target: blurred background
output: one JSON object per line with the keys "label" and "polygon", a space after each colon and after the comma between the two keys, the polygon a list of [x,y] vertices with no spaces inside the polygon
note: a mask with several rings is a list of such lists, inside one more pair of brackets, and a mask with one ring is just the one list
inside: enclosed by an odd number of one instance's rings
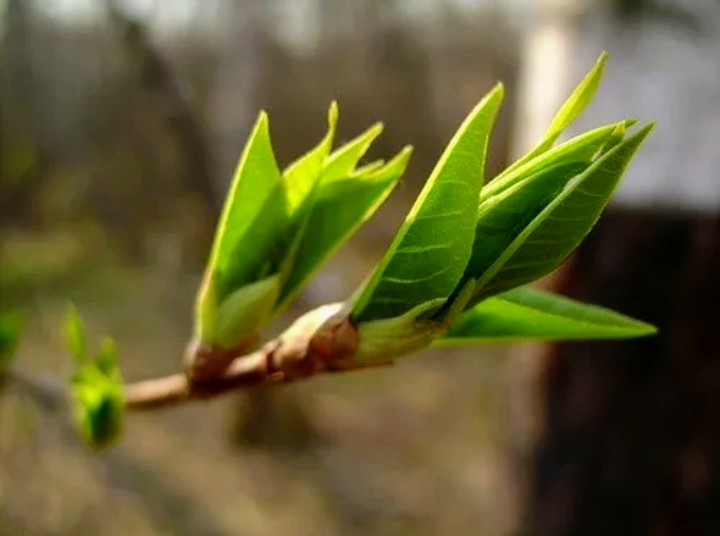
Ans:
{"label": "blurred background", "polygon": [[249,129],[260,107],[269,111],[277,157],[285,165],[321,137],[330,100],[340,103],[340,139],[348,139],[379,119],[387,128],[368,157],[386,157],[408,142],[416,147],[409,171],[384,207],[327,266],[277,328],[308,307],[348,297],[385,249],[445,144],[468,110],[499,80],[506,82],[506,100],[491,143],[489,178],[538,139],[560,103],[604,48],[612,53],[599,95],[574,132],[627,116],[658,120],[658,127],[631,168],[610,211],[572,260],[545,283],[571,295],[609,306],[659,325],[659,337],[622,343],[498,346],[428,352],[390,368],[241,393],[208,403],[128,417],[125,437],[109,453],[93,454],[77,440],[62,407],[17,383],[6,382],[0,394],[0,535],[463,535],[467,534],[630,535],[720,534],[720,351],[716,333],[720,295],[720,1],[707,0],[1,0],[0,11],[0,310],[21,309],[27,317],[16,368],[43,381],[66,377],[72,369],[57,332],[68,300],[78,305],[93,335],[111,334],[117,339],[127,380],[177,371],[191,328],[191,308],[222,200]]}

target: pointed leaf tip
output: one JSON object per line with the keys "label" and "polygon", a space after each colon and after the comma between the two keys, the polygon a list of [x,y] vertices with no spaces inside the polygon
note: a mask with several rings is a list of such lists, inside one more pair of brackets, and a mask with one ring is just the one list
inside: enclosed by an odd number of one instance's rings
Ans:
{"label": "pointed leaf tip", "polygon": [[321,180],[326,183],[345,178],[353,172],[357,166],[359,161],[367,151],[373,142],[382,132],[384,128],[383,123],[379,122],[374,124],[364,132],[348,142],[344,144],[331,153],[326,160],[322,174]]}
{"label": "pointed leaf tip", "polygon": [[328,124],[334,128],[338,121],[339,117],[339,109],[337,101],[333,100],[329,105],[328,114]]}
{"label": "pointed leaf tip", "polygon": [[559,109],[548,130],[546,137],[541,145],[547,149],[557,138],[587,107],[596,93],[603,75],[608,56],[607,52],[603,52],[590,70],[580,82],[565,102]]}
{"label": "pointed leaf tip", "polygon": [[[276,311],[285,308],[296,296],[316,271],[377,209],[387,197],[395,186],[407,167],[413,148],[407,145],[387,163],[367,165],[340,175],[330,175],[326,166],[317,200],[309,219],[298,250],[298,255],[285,283]],[[334,167],[334,172],[341,172],[341,167]]]}
{"label": "pointed leaf tip", "polygon": [[658,331],[654,326],[603,307],[581,302],[556,294],[529,287],[520,287],[484,301],[463,313],[449,332],[436,344],[445,345],[490,342],[507,342],[527,340],[577,340],[634,338],[652,335]]}
{"label": "pointed leaf tip", "polygon": [[608,54],[603,52],[590,70],[579,83],[564,103],[561,105],[542,138],[529,152],[508,167],[502,174],[506,174],[545,152],[549,150],[569,125],[574,122],[577,117],[581,115],[590,103],[596,93],[603,75]]}

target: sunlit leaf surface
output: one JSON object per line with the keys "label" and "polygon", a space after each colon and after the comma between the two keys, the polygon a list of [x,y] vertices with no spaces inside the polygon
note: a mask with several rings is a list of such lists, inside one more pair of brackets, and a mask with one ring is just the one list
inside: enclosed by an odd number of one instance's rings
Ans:
{"label": "sunlit leaf surface", "polygon": [[460,280],[470,255],[475,226],[478,199],[483,178],[488,139],[503,95],[502,86],[497,86],[473,110],[463,123],[447,147],[386,254],[357,298],[351,315],[359,321],[365,321],[398,316],[430,300],[449,297]]}

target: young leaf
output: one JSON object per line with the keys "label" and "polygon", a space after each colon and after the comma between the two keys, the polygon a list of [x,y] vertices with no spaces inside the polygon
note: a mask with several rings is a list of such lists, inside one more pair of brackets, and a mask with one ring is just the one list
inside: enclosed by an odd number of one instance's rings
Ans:
{"label": "young leaf", "polygon": [[235,255],[243,260],[236,264],[232,280],[225,280],[225,284],[219,287],[220,296],[221,300],[238,289],[279,272],[281,264],[287,253],[287,249],[292,240],[289,233],[291,218],[288,208],[285,189],[283,185],[277,185],[269,196],[253,223],[238,242]]}
{"label": "young leaf", "polygon": [[19,314],[13,313],[4,313],[0,315],[0,378],[7,369],[15,352],[18,344],[21,327],[21,318]]}
{"label": "young leaf", "polygon": [[330,152],[335,135],[338,119],[338,108],[336,102],[332,102],[328,111],[328,129],[326,134],[317,146],[290,165],[283,173],[283,178],[286,184],[287,194],[287,203],[290,214],[295,214],[298,209],[306,200],[317,184],[325,162]]}
{"label": "young leaf", "polygon": [[559,295],[528,287],[519,287],[484,301],[463,313],[447,334],[434,342],[439,345],[470,344],[485,342],[533,340],[608,339],[630,338],[651,335],[657,331],[653,326],[605,308],[576,301]]}
{"label": "young leaf", "polygon": [[76,371],[70,381],[70,391],[73,402],[73,416],[79,432],[90,445],[99,448],[107,446],[121,431],[124,405],[122,377],[117,362],[117,352],[115,344],[110,338],[105,338],[97,355],[91,360],[88,355],[81,319],[74,308],[69,308],[64,327],[66,342],[76,362]]}
{"label": "young leaf", "polygon": [[207,344],[228,348],[234,347],[242,343],[243,338],[260,330],[270,319],[280,291],[280,278],[279,273],[266,278],[244,286],[236,290],[224,299],[217,310],[217,316],[211,327],[206,333],[202,341]]}
{"label": "young leaf", "polygon": [[[486,297],[535,280],[556,268],[578,245],[594,225],[607,204],[625,169],[642,142],[653,128],[653,124],[649,124],[605,153],[579,175],[570,179],[560,193],[539,212],[530,222],[515,230],[515,236],[487,269],[480,273],[466,274],[477,279],[477,294],[471,305]],[[522,220],[523,215],[518,213],[517,217]],[[519,204],[522,196],[518,196]]]}
{"label": "young leaf", "polygon": [[[464,280],[476,279],[475,293],[480,290],[479,285],[485,283],[477,280],[491,268],[494,264],[514,242],[523,229],[527,227],[563,189],[570,180],[588,167],[583,163],[571,162],[541,169],[526,179],[500,191],[497,195],[485,199],[479,208],[472,254],[465,270]],[[472,304],[478,300],[470,300]]]}
{"label": "young leaf", "polygon": [[496,196],[506,189],[524,180],[545,168],[573,162],[585,162],[589,164],[594,156],[606,147],[608,142],[620,127],[626,127],[630,121],[623,121],[603,126],[577,136],[518,166],[509,168],[487,184],[481,191],[480,200],[481,205],[488,197]]}
{"label": "young leaf", "polygon": [[595,95],[602,77],[608,54],[604,51],[590,70],[558,111],[540,142],[534,148],[508,168],[507,172],[514,169],[543,153],[551,147],[566,128],[582,113]]}
{"label": "young leaf", "polygon": [[334,151],[328,158],[324,165],[321,181],[326,184],[338,180],[346,179],[355,169],[359,161],[367,151],[374,140],[379,136],[383,129],[382,123],[377,123],[355,138]]}
{"label": "young leaf", "polygon": [[[271,145],[267,115],[262,111],[256,122],[241,156],[218,226],[203,285],[198,296],[197,323],[202,326],[201,318],[213,316],[209,313],[225,296],[257,275],[257,255],[247,255],[255,251],[264,254],[274,246],[261,241],[276,237],[266,228],[277,229],[287,217],[287,200],[280,173]],[[258,230],[258,218],[263,215],[262,230]],[[248,239],[249,229],[255,229],[254,235]]]}
{"label": "young leaf", "polygon": [[[382,124],[376,124],[329,155],[329,144],[320,168],[315,170],[316,178],[314,187],[302,211],[301,217],[296,217],[294,238],[282,268],[283,282],[278,304],[274,311],[275,315],[284,310],[301,289],[309,277],[378,206],[390,189],[379,189],[374,186],[382,181],[364,181],[368,184],[359,184],[363,177],[354,169],[360,159],[382,130]],[[349,180],[360,186],[356,191],[358,198],[336,198],[332,193],[338,189],[334,183],[340,181],[345,183]],[[369,176],[371,171],[382,169],[382,161],[364,166],[365,176]],[[401,174],[402,170],[394,179],[384,172],[383,177],[388,178],[393,185]],[[329,120],[333,135],[337,117]],[[329,212],[335,214],[332,220],[327,218]],[[322,227],[318,229],[318,221]]]}
{"label": "young leaf", "polygon": [[393,360],[398,357],[416,352],[427,347],[436,339],[448,331],[448,325],[429,318],[434,311],[443,306],[446,301],[445,297],[434,299],[420,304],[398,316],[362,322],[357,325],[359,336],[359,345],[353,357],[354,362],[360,364],[369,364]]}
{"label": "young leaf", "polygon": [[[355,169],[352,173],[357,176],[367,175],[376,171],[380,169],[385,166],[385,161],[381,159],[363,165]],[[404,148],[410,147],[409,145]]]}
{"label": "young leaf", "polygon": [[352,312],[353,318],[360,322],[396,317],[426,302],[436,299],[449,297],[460,280],[471,251],[477,213],[477,202],[484,175],[484,165],[489,135],[503,95],[503,88],[499,84],[469,114],[445,150],[388,251],[356,300]]}
{"label": "young leaf", "polygon": [[289,167],[284,174],[284,178],[287,190],[289,217],[288,227],[285,232],[289,240],[285,241],[284,257],[278,268],[283,280],[287,279],[296,261],[296,257],[303,238],[309,218],[313,211],[321,187],[323,170],[329,155],[336,130],[338,118],[337,104],[333,101],[328,112],[328,130],[326,135],[316,147]]}
{"label": "young leaf", "polygon": [[277,310],[282,310],[294,297],[320,266],[375,212],[392,190],[404,172],[411,156],[412,148],[406,147],[385,165],[378,169],[373,167],[356,174],[352,174],[343,178],[335,177],[322,185],[310,216],[298,249],[298,254],[285,283]]}
{"label": "young leaf", "polygon": [[84,439],[93,447],[100,448],[107,446],[118,436],[122,428],[123,413],[124,405],[122,386],[116,365],[110,375],[104,373],[93,363],[84,367],[75,374],[71,381],[70,388],[73,401],[73,416],[79,432]]}

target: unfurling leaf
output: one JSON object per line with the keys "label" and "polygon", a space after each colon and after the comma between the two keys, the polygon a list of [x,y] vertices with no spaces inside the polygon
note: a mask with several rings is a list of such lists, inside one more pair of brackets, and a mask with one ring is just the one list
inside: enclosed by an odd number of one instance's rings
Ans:
{"label": "unfurling leaf", "polygon": [[76,362],[76,370],[71,379],[69,387],[73,403],[73,415],[76,426],[82,437],[93,447],[100,448],[107,446],[119,435],[122,425],[124,405],[122,376],[117,362],[117,351],[114,341],[109,338],[103,339],[100,349],[94,358],[89,358],[81,319],[74,308],[70,308],[66,317],[64,328],[66,342]]}
{"label": "unfurling leaf", "polygon": [[224,299],[235,290],[262,277],[263,266],[257,266],[258,259],[272,250],[273,233],[287,218],[287,208],[282,178],[271,146],[267,114],[261,112],[255,124],[242,154],[219,222],[204,279],[197,298],[196,315],[196,331],[199,338],[204,341],[207,331],[212,330],[212,323],[217,316],[216,310]]}
{"label": "unfurling leaf", "polygon": [[424,303],[449,297],[459,282],[470,255],[477,213],[477,202],[483,180],[487,144],[494,120],[503,96],[503,86],[497,86],[473,109],[447,147],[386,254],[356,299],[352,311],[352,317],[359,322],[398,317]]}
{"label": "unfurling leaf", "polygon": [[283,177],[286,184],[288,203],[291,214],[295,214],[318,184],[320,175],[331,150],[338,122],[338,110],[337,103],[332,102],[328,111],[328,129],[326,135],[316,147],[292,163],[283,173]]}
{"label": "unfurling leaf", "polygon": [[70,386],[73,402],[73,415],[76,426],[81,436],[92,446],[96,448],[102,448],[107,446],[120,435],[122,427],[124,406],[122,384],[114,377],[119,375],[115,364],[114,373],[110,376],[106,375],[97,367],[86,366],[73,377]]}
{"label": "unfurling leaf", "polygon": [[[586,166],[578,161],[542,168],[533,175],[494,196],[487,199],[480,205],[472,254],[466,269],[464,280],[475,279],[474,296],[478,295],[488,273],[514,242],[520,234],[562,190],[570,180],[584,170]],[[471,299],[469,303],[477,300]]]}
{"label": "unfurling leaf", "polygon": [[485,300],[462,314],[447,334],[435,342],[439,345],[472,344],[486,342],[508,342],[522,340],[618,339],[646,336],[657,332],[653,326],[599,306],[579,302],[559,295],[528,287],[520,287]]}
{"label": "unfurling leaf", "polygon": [[[529,222],[525,213],[520,212],[524,199],[522,193],[516,194],[517,204],[510,203],[506,210],[515,214],[516,224],[502,232],[510,234],[506,244],[488,267],[467,275],[476,279],[476,295],[470,304],[492,295],[533,281],[551,272],[573,251],[592,228],[609,201],[624,171],[642,142],[654,127],[649,124],[602,155],[581,173],[569,179],[559,192],[554,181],[548,181],[548,188],[555,194],[549,202],[546,196],[536,193],[542,208]],[[545,180],[542,174],[537,174],[519,185],[526,184],[530,187]],[[490,198],[487,210],[492,214],[494,201]],[[482,247],[482,234],[476,240],[476,246]]]}
{"label": "unfurling leaf", "polygon": [[359,346],[352,360],[359,364],[369,364],[392,360],[398,357],[416,352],[430,345],[432,341],[444,334],[448,329],[447,325],[430,318],[431,314],[439,309],[446,302],[446,298],[437,298],[412,308],[399,316],[362,322],[357,325],[359,336]]}
{"label": "unfurling leaf", "polygon": [[283,309],[297,294],[322,264],[373,214],[388,195],[404,172],[411,156],[412,148],[406,147],[394,158],[384,165],[368,167],[356,173],[351,172],[344,176],[326,175],[299,245],[295,261],[285,284],[278,309]]}
{"label": "unfurling leaf", "polygon": [[481,205],[486,199],[494,196],[535,174],[545,168],[575,162],[583,162],[589,165],[593,157],[601,151],[619,128],[627,127],[630,121],[623,121],[603,126],[577,136],[514,168],[510,171],[506,170],[486,185],[481,192],[480,201]]}
{"label": "unfurling leaf", "polygon": [[269,321],[280,290],[280,276],[276,274],[259,281],[243,286],[226,297],[217,309],[217,317],[211,330],[207,332],[203,342],[225,348],[232,348],[245,342],[238,339],[238,334],[246,335],[254,333]]}
{"label": "unfurling leaf", "polygon": [[341,180],[361,170],[356,169],[360,160],[367,151],[375,139],[381,134],[383,127],[382,123],[377,123],[355,138],[346,143],[341,147],[332,152],[325,163],[323,171],[323,182],[327,183],[337,180]]}

